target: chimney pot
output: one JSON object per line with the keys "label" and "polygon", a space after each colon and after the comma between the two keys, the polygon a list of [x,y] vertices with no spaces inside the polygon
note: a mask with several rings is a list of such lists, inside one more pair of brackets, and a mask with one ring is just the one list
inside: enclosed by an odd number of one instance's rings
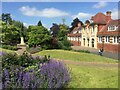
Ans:
{"label": "chimney pot", "polygon": [[111,11],[107,11],[106,14],[106,16],[111,16]]}

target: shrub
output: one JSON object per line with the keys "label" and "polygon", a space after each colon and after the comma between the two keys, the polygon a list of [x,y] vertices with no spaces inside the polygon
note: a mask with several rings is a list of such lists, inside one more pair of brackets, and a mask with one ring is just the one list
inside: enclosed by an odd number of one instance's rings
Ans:
{"label": "shrub", "polygon": [[66,50],[71,50],[71,45],[69,41],[65,39],[61,41],[58,41],[59,48]]}
{"label": "shrub", "polygon": [[25,71],[26,70],[22,67],[17,68],[12,66],[11,66],[9,70],[5,68],[3,70],[2,85],[4,89],[7,88],[19,88],[23,89],[26,88],[28,89],[33,88],[37,89],[35,88],[62,88],[66,86],[70,80],[70,77],[68,68],[61,62],[50,60],[48,63],[40,64],[39,63],[37,67],[32,66],[32,68],[30,68]]}
{"label": "shrub", "polygon": [[24,51],[23,55],[18,56],[17,54],[7,53],[2,56],[2,67],[5,68],[10,68],[10,65],[15,65],[19,66],[26,67],[33,65],[34,65],[38,62],[43,63],[47,61],[49,59],[45,58],[37,57],[33,57],[30,55],[29,55],[25,52]]}
{"label": "shrub", "polygon": [[79,52],[90,53],[90,51],[86,50],[74,50],[72,51]]}
{"label": "shrub", "polygon": [[[51,60],[50,59],[49,63],[47,63],[43,64],[40,68],[40,72],[42,77],[43,83],[46,83],[42,85],[45,87],[50,88],[62,88],[66,86],[64,85],[67,85],[70,80],[70,74],[69,70],[65,65],[63,62]],[[44,82],[44,80],[46,81],[48,82]]]}
{"label": "shrub", "polygon": [[12,50],[18,50],[17,46],[6,45],[2,45],[2,48]]}

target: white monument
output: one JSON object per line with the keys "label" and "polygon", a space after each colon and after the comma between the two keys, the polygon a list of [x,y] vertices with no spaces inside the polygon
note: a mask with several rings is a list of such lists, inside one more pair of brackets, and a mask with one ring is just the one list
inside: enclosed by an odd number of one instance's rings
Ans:
{"label": "white monument", "polygon": [[22,38],[21,36],[21,41],[20,45],[25,45],[24,40],[23,36]]}
{"label": "white monument", "polygon": [[20,37],[21,41],[20,44],[17,44],[18,49],[19,48],[25,48],[26,46],[26,44],[24,42],[24,38],[22,37]]}

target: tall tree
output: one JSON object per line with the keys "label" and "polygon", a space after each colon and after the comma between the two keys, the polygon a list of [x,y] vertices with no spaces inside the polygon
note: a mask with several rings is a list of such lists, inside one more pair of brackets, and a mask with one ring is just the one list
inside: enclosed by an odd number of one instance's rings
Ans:
{"label": "tall tree", "polygon": [[31,48],[31,46],[35,46],[40,45],[42,47],[47,46],[48,45],[51,38],[50,32],[45,28],[42,26],[31,26],[30,29],[32,29],[28,31],[31,31],[29,33],[29,37],[28,44]]}
{"label": "tall tree", "polygon": [[8,13],[4,14],[6,13],[2,13],[2,22],[3,20],[6,24],[10,24],[11,26],[12,22],[12,19],[10,14]]}
{"label": "tall tree", "polygon": [[41,20],[40,20],[37,25],[38,26],[42,26],[42,24]]}
{"label": "tall tree", "polygon": [[78,23],[82,23],[80,24],[83,25],[82,21],[81,21],[77,18],[75,18],[71,24],[72,28],[71,26],[70,32],[71,31],[76,27],[78,26]]}
{"label": "tall tree", "polygon": [[57,37],[59,30],[60,30],[59,25],[58,25],[55,23],[52,24],[54,25],[50,28],[51,34],[54,36],[52,37]]}
{"label": "tall tree", "polygon": [[68,32],[68,28],[70,28],[68,26],[64,24],[60,24],[59,27],[60,29],[58,34],[58,38],[60,41],[64,39],[65,39],[66,36]]}
{"label": "tall tree", "polygon": [[64,25],[65,23],[65,19],[63,17],[62,21]]}

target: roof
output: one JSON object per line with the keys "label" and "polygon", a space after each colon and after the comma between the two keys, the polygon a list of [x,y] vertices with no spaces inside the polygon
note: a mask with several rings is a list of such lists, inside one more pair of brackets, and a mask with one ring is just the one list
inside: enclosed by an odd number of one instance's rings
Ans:
{"label": "roof", "polygon": [[96,14],[93,18],[93,22],[97,24],[106,24],[107,23],[106,20],[106,15],[100,12]]}
{"label": "roof", "polygon": [[[74,36],[74,37],[78,36],[76,37],[81,36],[81,33],[78,32],[83,29],[80,28],[82,27],[76,27],[67,35],[70,36]],[[76,33],[73,32],[77,31],[76,32]]]}
{"label": "roof", "polygon": [[81,29],[81,27],[76,27],[69,33],[73,33],[75,31],[80,31]]}
{"label": "roof", "polygon": [[[116,20],[112,20],[107,23],[107,25],[103,26],[103,28],[98,32],[99,36],[101,34],[107,34],[105,35],[110,34],[116,34],[120,33],[120,19]],[[108,31],[108,27],[111,25],[114,25],[118,27],[115,31]]]}

